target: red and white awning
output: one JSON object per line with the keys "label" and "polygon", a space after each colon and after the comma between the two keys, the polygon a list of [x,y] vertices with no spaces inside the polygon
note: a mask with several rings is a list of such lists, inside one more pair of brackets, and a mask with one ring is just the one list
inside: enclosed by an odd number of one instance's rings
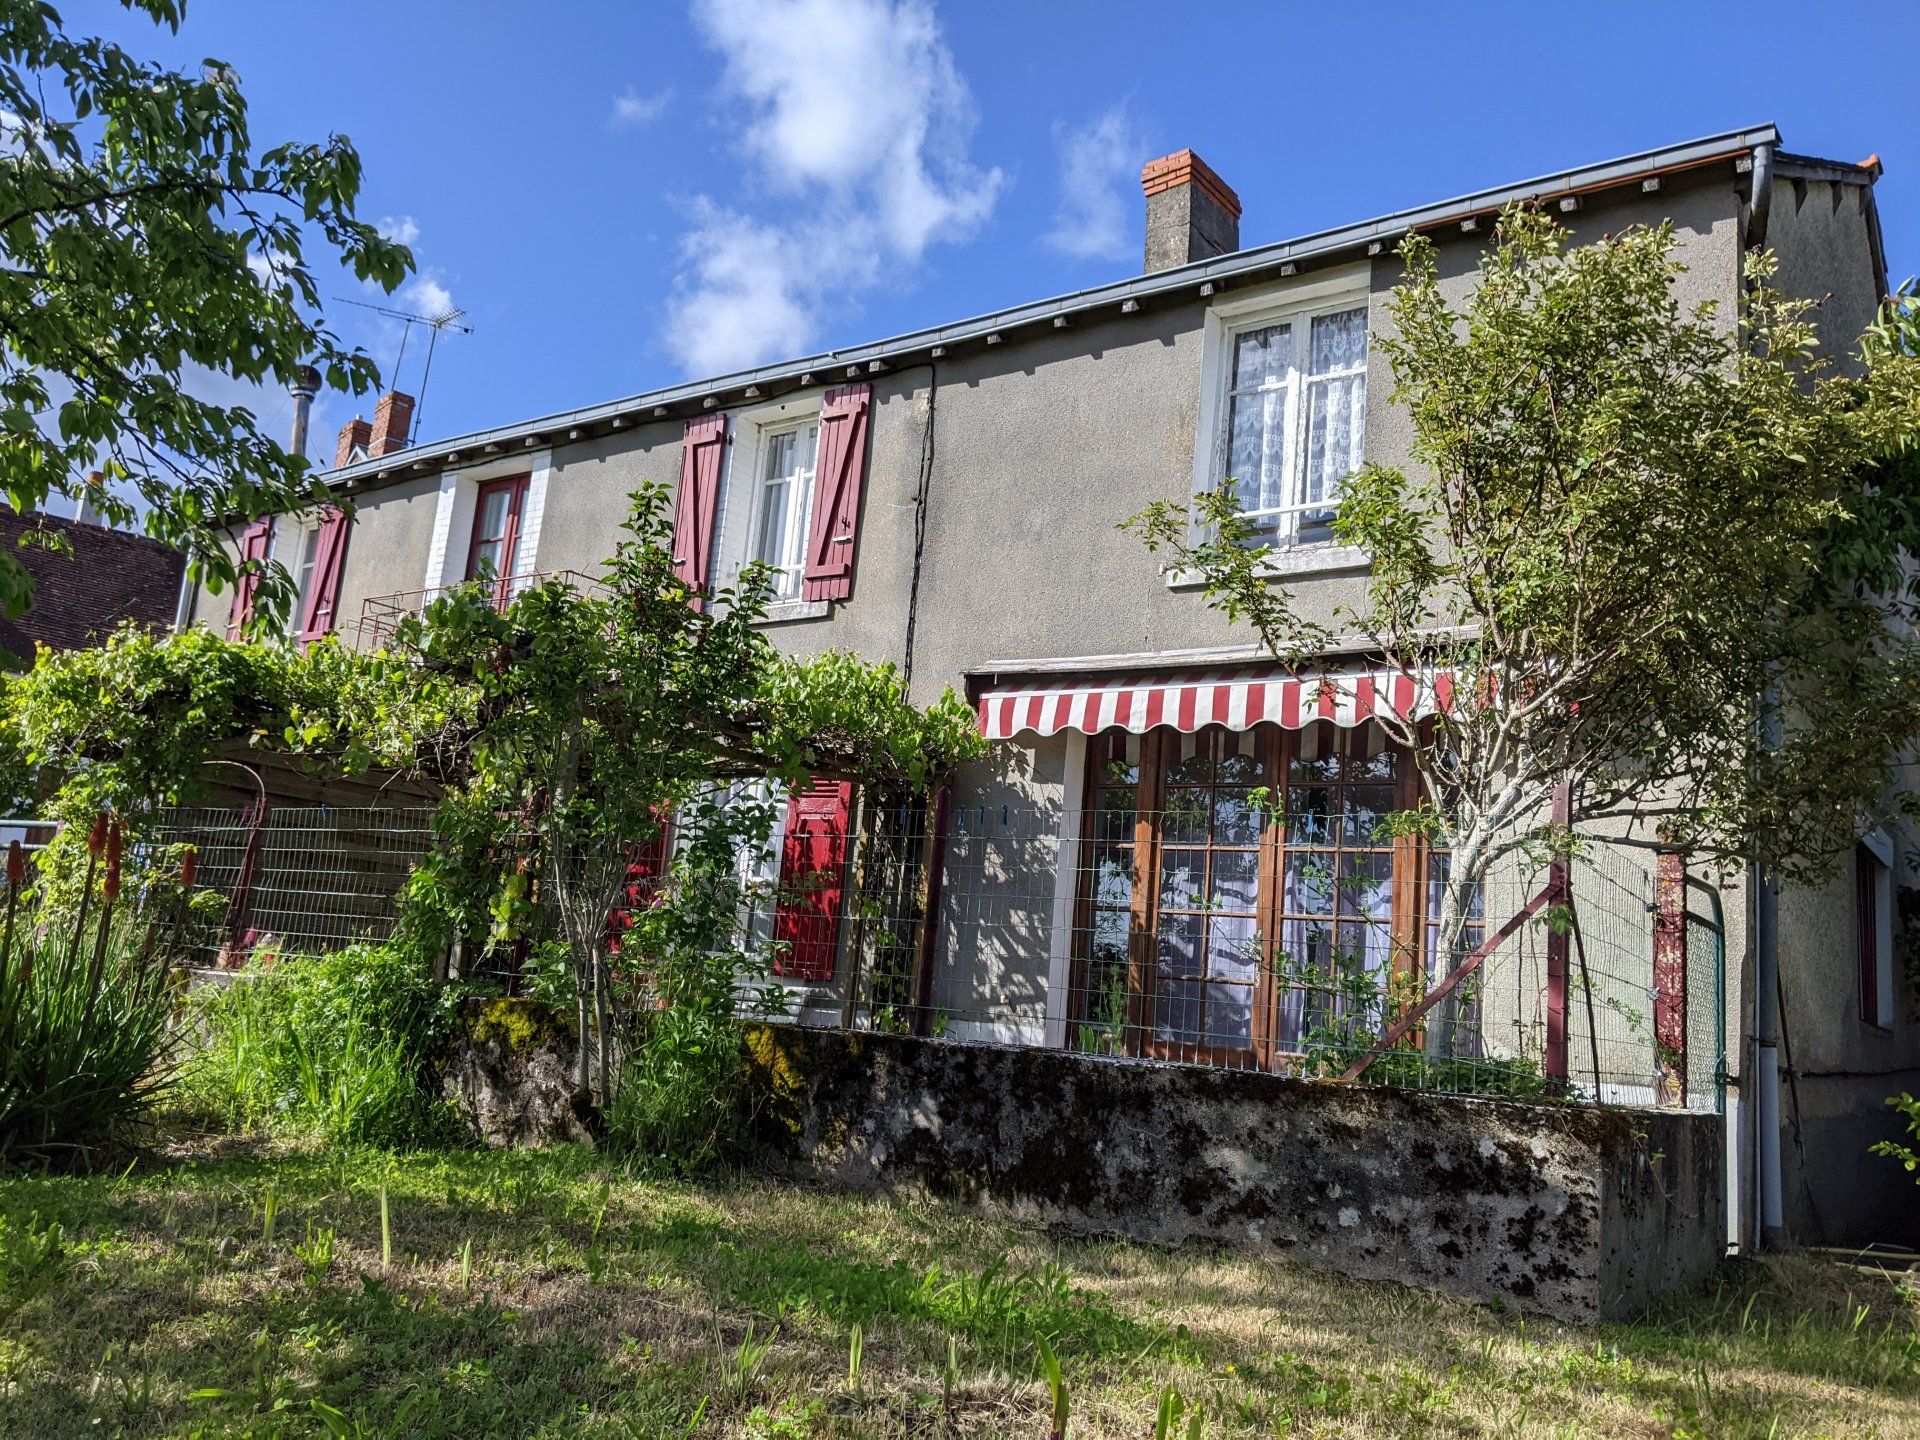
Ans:
{"label": "red and white awning", "polygon": [[1304,676],[1269,670],[1260,672],[1177,674],[1067,682],[1051,679],[989,691],[979,699],[980,733],[989,740],[1008,740],[1028,730],[1044,738],[1068,729],[1093,734],[1116,727],[1138,734],[1164,726],[1186,733],[1215,725],[1242,732],[1265,722],[1296,730],[1323,719],[1348,729],[1389,708],[1412,720],[1449,710],[1455,686],[1447,672],[1412,675],[1396,670],[1347,671]]}

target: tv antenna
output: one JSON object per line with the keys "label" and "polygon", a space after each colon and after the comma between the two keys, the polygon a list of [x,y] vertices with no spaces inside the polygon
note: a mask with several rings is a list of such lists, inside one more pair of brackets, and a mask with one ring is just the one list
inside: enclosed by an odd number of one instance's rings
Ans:
{"label": "tv antenna", "polygon": [[418,324],[429,331],[428,348],[419,394],[416,398],[407,444],[412,445],[418,434],[435,348],[442,332],[450,330],[467,335],[474,333],[472,327],[461,323],[467,312],[455,306],[437,315],[424,315],[344,297],[336,297],[337,302],[370,310],[385,317],[403,321],[403,336],[394,367],[395,377],[399,375],[412,329]]}

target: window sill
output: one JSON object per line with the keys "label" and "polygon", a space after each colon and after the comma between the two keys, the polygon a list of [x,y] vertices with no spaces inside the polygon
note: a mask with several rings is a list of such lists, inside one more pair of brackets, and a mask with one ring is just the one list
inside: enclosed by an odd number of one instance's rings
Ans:
{"label": "window sill", "polygon": [[[1277,551],[1260,567],[1263,578],[1280,579],[1309,575],[1365,571],[1369,566],[1368,556],[1358,547],[1324,543]],[[1167,572],[1166,585],[1172,590],[1196,590],[1204,587],[1204,581],[1197,573],[1175,569]]]}
{"label": "window sill", "polygon": [[833,602],[829,600],[810,601],[801,599],[792,599],[771,602],[757,624],[768,625],[781,624],[826,618],[830,614]]}

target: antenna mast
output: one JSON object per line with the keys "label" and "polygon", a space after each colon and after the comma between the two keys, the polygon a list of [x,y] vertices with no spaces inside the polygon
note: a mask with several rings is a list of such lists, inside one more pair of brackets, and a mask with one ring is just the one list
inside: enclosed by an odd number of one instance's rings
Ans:
{"label": "antenna mast", "polygon": [[459,323],[467,314],[462,308],[454,307],[436,315],[424,315],[337,296],[338,302],[370,310],[380,315],[403,322],[403,336],[394,367],[395,378],[399,375],[412,328],[416,325],[424,326],[429,332],[429,345],[419,394],[416,398],[407,444],[413,444],[419,432],[434,353],[440,333],[449,330],[468,335],[473,333],[472,327]]}

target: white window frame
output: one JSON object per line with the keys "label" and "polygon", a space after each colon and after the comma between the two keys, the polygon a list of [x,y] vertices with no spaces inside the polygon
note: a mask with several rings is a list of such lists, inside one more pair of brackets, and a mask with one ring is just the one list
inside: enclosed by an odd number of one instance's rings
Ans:
{"label": "white window frame", "polygon": [[[729,441],[716,541],[714,574],[724,584],[734,584],[755,555],[762,521],[768,441],[772,436],[799,428],[820,426],[824,391],[812,391],[774,403],[731,413],[729,420]],[[790,543],[797,546],[800,558],[791,591],[772,595],[764,619],[769,623],[825,618],[831,613],[832,601],[806,601],[801,594],[808,529],[818,489],[818,439],[805,501],[800,507],[799,530]]]}
{"label": "white window frame", "polygon": [[[777,602],[799,600],[805,571],[810,524],[817,492],[820,421],[817,414],[785,423],[760,427],[758,438],[759,456],[754,475],[752,515],[747,537],[746,562],[770,564],[779,574],[772,597]],[[769,494],[774,478],[768,473],[775,443],[783,436],[796,436],[796,466],[782,483],[788,488],[784,503],[784,554],[776,560],[758,555],[761,536],[771,509]],[[813,454],[803,464],[797,461],[809,431],[812,437]]]}
{"label": "white window frame", "polygon": [[526,586],[526,578],[539,572],[538,552],[551,470],[551,449],[544,448],[454,470],[443,471],[439,481],[434,527],[422,589],[434,593],[464,582],[479,490],[485,483],[525,474],[530,476],[521,516],[513,589],[516,594]]}
{"label": "white window frame", "polygon": [[[1370,268],[1362,264],[1232,297],[1210,305],[1204,321],[1201,393],[1194,452],[1192,492],[1195,498],[1215,490],[1225,478],[1235,342],[1242,333],[1284,323],[1293,326],[1294,363],[1289,385],[1285,459],[1290,499],[1267,565],[1274,573],[1361,568],[1368,562],[1362,550],[1327,539],[1299,542],[1298,514],[1328,507],[1326,499],[1305,503],[1298,498],[1305,471],[1305,395],[1310,382],[1311,330],[1314,317],[1370,307]],[[1198,584],[1198,577],[1175,572],[1168,577],[1173,585]]]}
{"label": "white window frame", "polygon": [[320,517],[316,512],[302,513],[282,513],[275,518],[266,559],[271,563],[278,563],[285,569],[293,585],[293,599],[283,638],[288,644],[297,643],[301,634],[313,571],[304,564],[309,545],[313,547],[313,560],[317,566],[317,548]]}

